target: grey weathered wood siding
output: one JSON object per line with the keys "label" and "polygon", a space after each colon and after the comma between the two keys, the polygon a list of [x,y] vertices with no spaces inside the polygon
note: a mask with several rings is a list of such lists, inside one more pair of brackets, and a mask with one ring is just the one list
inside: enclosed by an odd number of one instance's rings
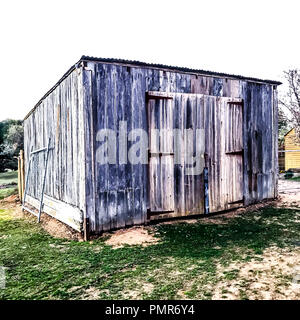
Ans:
{"label": "grey weathered wood siding", "polygon": [[[48,168],[46,178],[45,195],[81,209],[83,208],[83,200],[80,200],[81,187],[84,177],[84,173],[81,167],[85,156],[84,147],[82,143],[83,131],[82,115],[83,105],[82,100],[83,93],[81,76],[76,69],[54,89],[37,107],[24,121],[24,144],[26,164],[25,172],[27,172],[31,147],[34,150],[47,146],[48,138],[51,137],[51,147],[53,147],[49,154]],[[28,195],[36,199],[40,199],[40,195],[44,170],[46,152],[41,152],[34,156],[29,176],[28,185]]]}
{"label": "grey weathered wood siding", "polygon": [[[244,160],[244,199],[245,205],[266,198],[273,198],[276,194],[276,161],[274,150],[276,146],[276,135],[275,114],[277,106],[274,99],[276,92],[271,84],[261,83],[255,83],[250,81],[203,76],[144,67],[92,62],[87,62],[86,67],[91,73],[91,82],[94,136],[93,142],[94,152],[100,144],[95,139],[97,131],[104,128],[118,130],[118,122],[125,119],[128,123],[128,131],[133,128],[142,128],[148,131],[147,120],[146,91],[153,91],[184,93],[196,93],[215,96],[240,98],[244,100],[243,120]],[[89,216],[92,230],[99,231],[123,227],[127,225],[144,223],[149,205],[149,178],[147,165],[114,164],[100,165],[95,162],[94,166],[95,172],[94,181],[87,181],[88,184],[94,184],[95,200],[94,213]],[[204,213],[200,190],[195,185],[201,186],[198,180],[203,177],[185,177],[185,192],[175,189],[175,203],[179,204],[185,201],[180,198],[185,194],[188,199],[201,199],[192,209],[185,213]],[[211,123],[211,135],[218,135],[218,128],[214,126],[215,111],[212,104],[206,113]],[[185,117],[185,127],[188,128],[192,110],[176,110],[174,119],[176,126],[176,118]],[[220,174],[209,169],[210,181],[210,189],[220,184]],[[180,179],[180,174],[175,164],[175,181]],[[214,145],[207,143],[206,152],[211,152]],[[216,204],[214,211],[224,209]]]}

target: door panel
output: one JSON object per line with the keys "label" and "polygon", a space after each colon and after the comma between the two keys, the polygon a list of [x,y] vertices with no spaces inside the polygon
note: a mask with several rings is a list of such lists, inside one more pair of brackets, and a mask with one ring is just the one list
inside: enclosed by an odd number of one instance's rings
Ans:
{"label": "door panel", "polygon": [[225,117],[224,121],[225,125],[225,152],[228,153],[242,152],[243,150],[243,109],[241,104],[236,104],[230,101],[225,107]]}
{"label": "door panel", "polygon": [[173,104],[171,99],[156,98],[148,101],[149,133],[149,168],[150,190],[150,212],[170,212],[174,211],[174,162],[173,139]]}
{"label": "door panel", "polygon": [[225,150],[225,163],[224,165],[226,181],[225,188],[226,186],[227,199],[227,203],[229,206],[243,201],[243,129],[243,106],[241,102],[228,101],[224,106],[225,109],[224,112],[225,117],[224,122]]}

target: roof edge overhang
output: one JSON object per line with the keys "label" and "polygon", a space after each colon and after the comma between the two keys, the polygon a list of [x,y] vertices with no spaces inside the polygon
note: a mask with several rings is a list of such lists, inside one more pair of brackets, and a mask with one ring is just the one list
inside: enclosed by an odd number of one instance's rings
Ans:
{"label": "roof edge overhang", "polygon": [[294,130],[295,128],[294,127],[290,129],[284,136],[285,137],[286,136]]}
{"label": "roof edge overhang", "polygon": [[52,88],[45,93],[42,97],[34,106],[26,115],[23,120],[24,121],[29,117],[42,102],[46,97],[58,87],[61,82],[65,79],[75,70],[77,66],[80,61],[79,59],[78,63],[74,64],[59,80]]}
{"label": "roof edge overhang", "polygon": [[182,67],[165,65],[161,64],[148,63],[139,61],[109,58],[101,58],[86,56],[82,56],[80,60],[83,61],[92,61],[106,63],[119,64],[131,66],[137,66],[150,68],[157,69],[161,69],[170,71],[186,73],[206,76],[217,77],[228,78],[232,79],[249,81],[259,83],[266,83],[276,85],[280,85],[283,83],[278,81],[265,79],[261,79],[252,77],[248,77],[244,76],[211,71]]}
{"label": "roof edge overhang", "polygon": [[245,81],[258,83],[263,84],[269,84],[277,86],[283,83],[278,81],[272,80],[262,79],[231,74],[209,71],[204,70],[181,67],[150,63],[132,60],[119,59],[111,58],[100,58],[88,56],[83,55],[78,62],[73,65],[59,80],[50,90],[46,92],[43,96],[31,110],[25,116],[23,121],[27,119],[42,102],[46,97],[58,87],[61,82],[65,79],[79,66],[81,62],[96,62],[110,64],[116,64],[133,67],[140,67],[170,71],[197,75],[204,76],[225,78],[235,80],[241,80]]}

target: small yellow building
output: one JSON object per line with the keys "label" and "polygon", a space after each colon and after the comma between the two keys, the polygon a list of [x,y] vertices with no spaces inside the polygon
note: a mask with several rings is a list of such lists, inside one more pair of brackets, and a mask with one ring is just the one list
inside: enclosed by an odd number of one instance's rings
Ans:
{"label": "small yellow building", "polygon": [[297,168],[300,168],[300,143],[299,138],[297,141],[295,129],[291,129],[285,136],[285,170]]}

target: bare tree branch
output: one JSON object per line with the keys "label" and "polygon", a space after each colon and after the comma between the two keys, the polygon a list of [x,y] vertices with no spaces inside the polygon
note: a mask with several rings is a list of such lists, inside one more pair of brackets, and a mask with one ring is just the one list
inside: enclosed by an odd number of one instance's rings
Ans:
{"label": "bare tree branch", "polygon": [[285,78],[287,80],[288,86],[288,91],[286,94],[286,96],[279,100],[279,103],[287,109],[288,109],[291,114],[292,118],[291,120],[292,124],[296,131],[297,138],[300,139],[300,70],[296,69],[292,69],[294,70],[289,70],[284,72]]}

